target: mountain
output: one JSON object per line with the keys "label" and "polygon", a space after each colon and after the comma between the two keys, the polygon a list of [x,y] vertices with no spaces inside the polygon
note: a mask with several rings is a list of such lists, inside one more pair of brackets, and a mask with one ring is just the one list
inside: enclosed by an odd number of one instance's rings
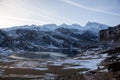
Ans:
{"label": "mountain", "polygon": [[21,28],[22,29],[29,29],[34,30],[32,29],[36,30],[47,31],[53,31],[58,28],[63,27],[69,29],[77,29],[82,31],[87,30],[96,31],[94,32],[99,32],[99,30],[106,29],[109,27],[107,25],[94,22],[89,22],[84,26],[82,26],[78,24],[66,25],[68,24],[55,25],[57,24],[50,24],[40,25],[42,26],[38,25],[40,26],[34,25],[29,25],[19,26],[15,26],[10,28],[6,28],[2,30],[8,31],[17,29]]}
{"label": "mountain", "polygon": [[98,34],[99,31],[104,29],[108,29],[108,26],[107,25],[94,22],[88,22],[84,27],[88,30],[90,30]]}
{"label": "mountain", "polygon": [[0,31],[0,47],[4,48],[8,47],[7,48],[14,50],[19,50],[36,51],[40,51],[47,48],[57,48],[55,49],[62,48],[72,49],[75,48],[83,48],[88,46],[91,45],[95,44],[98,40],[98,34],[99,30],[108,28],[108,26],[101,24],[93,22],[88,22],[86,26],[81,26],[77,24],[68,25],[66,24],[59,25],[59,26],[55,24],[48,24],[40,26],[32,25],[31,26],[27,25],[14,27],[10,28],[2,29]]}
{"label": "mountain", "polygon": [[101,42],[102,41],[109,41],[120,42],[120,23],[119,25],[113,27],[109,27],[108,29],[101,30],[99,33]]}
{"label": "mountain", "polygon": [[[102,63],[104,64],[107,63],[107,66],[106,66],[108,70],[108,71],[112,72],[116,72],[120,71],[120,24],[116,26],[110,27],[107,29],[101,30],[99,33],[99,38],[103,46],[106,47],[106,50],[101,53],[103,54],[107,54],[108,56],[104,59]],[[120,80],[120,77],[118,77],[120,74],[116,75],[115,74],[117,80]]]}

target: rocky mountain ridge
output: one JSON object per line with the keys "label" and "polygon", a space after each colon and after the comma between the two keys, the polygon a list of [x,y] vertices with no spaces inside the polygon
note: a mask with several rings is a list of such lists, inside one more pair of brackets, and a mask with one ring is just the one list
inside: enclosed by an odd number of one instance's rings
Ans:
{"label": "rocky mountain ridge", "polygon": [[103,41],[109,41],[120,42],[120,24],[114,27],[109,27],[108,29],[102,30],[99,32],[100,40]]}

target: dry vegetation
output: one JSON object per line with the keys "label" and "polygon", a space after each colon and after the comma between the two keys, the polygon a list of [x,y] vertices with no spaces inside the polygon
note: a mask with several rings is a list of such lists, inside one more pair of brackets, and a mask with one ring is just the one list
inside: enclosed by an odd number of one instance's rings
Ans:
{"label": "dry vegetation", "polygon": [[[0,80],[42,80],[46,72],[47,73],[51,73],[59,75],[55,77],[57,78],[54,80],[113,80],[113,76],[114,76],[112,72],[97,72],[97,70],[95,74],[90,73],[84,74],[83,73],[82,75],[82,71],[86,71],[89,69],[83,69],[85,68],[81,69],[63,69],[62,70],[63,66],[54,66],[50,65],[52,66],[48,66],[48,70],[42,70],[44,71],[31,69],[23,68],[2,68],[0,69],[4,69],[4,73]],[[81,73],[79,73],[80,71]]]}

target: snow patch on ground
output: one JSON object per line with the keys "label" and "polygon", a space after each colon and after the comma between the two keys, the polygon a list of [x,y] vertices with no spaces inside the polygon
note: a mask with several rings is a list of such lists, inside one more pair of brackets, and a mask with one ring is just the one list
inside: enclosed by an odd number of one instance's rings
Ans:
{"label": "snow patch on ground", "polygon": [[1,48],[0,46],[0,54],[3,55],[7,56],[13,53],[14,52],[10,49],[6,48]]}
{"label": "snow patch on ground", "polygon": [[48,70],[48,68],[33,68],[36,70]]}

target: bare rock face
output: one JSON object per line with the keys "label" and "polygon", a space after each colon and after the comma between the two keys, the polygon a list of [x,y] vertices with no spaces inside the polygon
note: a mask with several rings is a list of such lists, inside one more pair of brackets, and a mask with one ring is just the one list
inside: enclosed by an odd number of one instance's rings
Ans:
{"label": "bare rock face", "polygon": [[109,27],[108,29],[102,30],[99,32],[99,37],[100,41],[109,41],[120,42],[120,24],[114,27]]}

